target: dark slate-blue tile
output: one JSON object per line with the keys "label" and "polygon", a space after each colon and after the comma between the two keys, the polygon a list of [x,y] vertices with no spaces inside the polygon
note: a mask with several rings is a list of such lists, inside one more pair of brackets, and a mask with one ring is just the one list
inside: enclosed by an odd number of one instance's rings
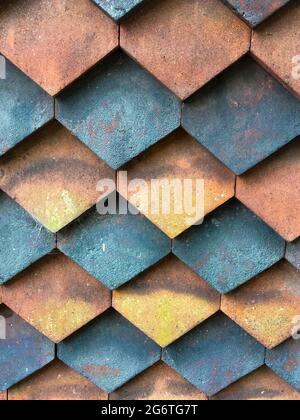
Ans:
{"label": "dark slate-blue tile", "polygon": [[221,293],[227,293],[235,289],[265,270],[272,266],[284,257],[285,247],[285,241],[253,213],[236,200],[232,201],[220,208],[205,219],[203,225],[193,227],[174,241],[173,252],[183,261]]}
{"label": "dark slate-blue tile", "polygon": [[120,20],[126,16],[143,3],[146,1],[144,0],[93,0],[96,4],[102,8],[108,15],[116,21]]}
{"label": "dark slate-blue tile", "polygon": [[55,356],[55,347],[52,342],[28,324],[5,306],[1,304],[0,309],[1,337],[0,342],[0,391],[6,390],[51,362]]}
{"label": "dark slate-blue tile", "polygon": [[238,326],[224,315],[220,313],[195,329],[193,331],[164,350],[163,355],[163,359],[166,363],[208,396],[212,396],[243,377],[260,367],[264,364],[265,349],[250,336]]}
{"label": "dark slate-blue tile", "polygon": [[83,142],[115,170],[173,131],[180,125],[180,118],[181,106],[179,100],[159,82],[126,55],[118,52],[99,65],[76,83],[68,90],[57,98],[57,118]]}
{"label": "dark slate-blue tile", "polygon": [[226,165],[238,175],[242,174],[281,148],[300,134],[300,102],[268,73],[249,57],[245,57],[187,101],[184,105],[183,116],[183,124],[184,128]]}
{"label": "dark slate-blue tile", "polygon": [[[295,337],[287,341],[280,346],[272,350],[267,351],[266,363],[268,367],[269,367],[285,381],[293,387],[300,392],[300,341],[299,337],[300,325],[299,318],[298,321],[298,326],[295,322],[294,331]],[[291,324],[291,331],[293,327]]]}
{"label": "dark slate-blue tile", "polygon": [[[299,237],[296,241],[289,243],[288,243],[287,247],[286,258],[289,262],[299,270],[300,270],[300,239]],[[300,312],[299,310],[299,314],[300,316]]]}
{"label": "dark slate-blue tile", "polygon": [[54,101],[51,97],[29,78],[6,59],[6,79],[0,79],[0,155],[4,154],[9,150],[35,131],[44,125],[54,117]]}
{"label": "dark slate-blue tile", "polygon": [[56,243],[55,236],[44,228],[30,216],[27,212],[4,193],[0,191],[0,284],[4,283],[39,259],[46,255],[54,249]]}
{"label": "dark slate-blue tile", "polygon": [[99,318],[91,324],[58,346],[58,356],[61,360],[102,389],[108,392],[112,392],[154,364],[160,359],[161,349],[141,332],[115,311],[109,311],[103,316]]}
{"label": "dark slate-blue tile", "polygon": [[138,215],[112,215],[102,216],[94,209],[79,221],[69,226],[58,234],[58,245],[59,249],[105,285],[111,289],[115,289],[133,278],[166,256],[171,252],[171,241],[145,217]]}

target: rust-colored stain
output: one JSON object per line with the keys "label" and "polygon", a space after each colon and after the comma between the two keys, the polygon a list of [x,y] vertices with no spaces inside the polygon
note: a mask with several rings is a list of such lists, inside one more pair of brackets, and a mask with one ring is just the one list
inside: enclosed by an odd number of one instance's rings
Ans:
{"label": "rust-colored stain", "polygon": [[296,239],[300,236],[300,137],[288,146],[249,172],[237,179],[237,198],[241,201],[268,224],[273,228],[285,239],[290,242]]}
{"label": "rust-colored stain", "polygon": [[250,29],[237,16],[218,0],[155,0],[138,12],[129,20],[121,24],[121,46],[148,70],[182,99],[186,98],[247,52],[250,46]]}
{"label": "rust-colored stain", "polygon": [[230,294],[223,296],[221,308],[223,312],[230,317],[245,330],[268,348],[274,348],[289,338],[292,334],[293,322],[300,312],[300,273],[289,262],[284,261],[279,263],[255,279]]}
{"label": "rust-colored stain", "polygon": [[217,400],[222,401],[222,400],[241,401],[279,401],[300,400],[300,393],[291,387],[267,367],[263,367],[232,385],[214,397],[213,400]]}
{"label": "rust-colored stain", "polygon": [[111,294],[109,290],[80,267],[61,253],[55,253],[44,258],[19,275],[6,286],[2,287],[3,301],[20,316],[53,341],[59,342],[108,309],[111,304]]}
{"label": "rust-colored stain", "polygon": [[[128,181],[139,179],[144,180],[140,185],[134,184],[133,188],[128,192],[128,200],[164,232],[171,238],[175,238],[184,231],[201,220],[203,216],[211,212],[234,196],[235,180],[235,175],[195,140],[184,131],[180,129],[125,167],[128,172]],[[187,205],[186,195],[184,191],[189,185],[184,184],[185,180],[191,180],[191,206]],[[170,206],[167,212],[165,208],[167,202],[166,197],[162,195],[163,190],[168,191],[169,185],[171,193]],[[202,205],[202,198],[201,193],[197,188],[197,181],[204,181],[204,209]],[[150,182],[154,179],[160,182],[161,188],[155,186]],[[122,195],[122,183],[119,175],[118,189]],[[177,210],[182,207],[181,215]]]}
{"label": "rust-colored stain", "polygon": [[18,67],[47,91],[50,95],[55,95],[118,46],[118,30],[117,25],[89,0],[15,0],[8,2],[2,2],[0,9],[0,51]]}
{"label": "rust-colored stain", "polygon": [[257,29],[254,33],[251,52],[258,60],[287,85],[294,93],[300,97],[300,6],[298,1],[293,2]]}
{"label": "rust-colored stain", "polygon": [[110,395],[110,400],[164,400],[168,401],[185,400],[207,400],[206,396],[172,369],[162,362],[160,362],[153,367],[152,367],[118,390]]}
{"label": "rust-colored stain", "polygon": [[97,190],[97,183],[101,180],[106,178],[115,179],[115,172],[95,155],[65,128],[56,122],[52,123],[36,133],[29,139],[18,146],[0,159],[0,187],[48,229],[52,232],[58,231],[78,217],[96,203],[101,194]]}
{"label": "rust-colored stain", "polygon": [[56,360],[37,373],[21,382],[9,390],[8,400],[27,400],[31,401],[40,400],[54,400],[108,400],[108,395],[85,378],[58,360]]}

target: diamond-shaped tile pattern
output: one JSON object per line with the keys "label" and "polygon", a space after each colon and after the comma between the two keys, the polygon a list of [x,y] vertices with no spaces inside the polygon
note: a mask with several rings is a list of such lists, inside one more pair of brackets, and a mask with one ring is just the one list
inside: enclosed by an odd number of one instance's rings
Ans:
{"label": "diamond-shaped tile pattern", "polygon": [[2,155],[36,130],[52,119],[54,116],[54,104],[53,99],[16,67],[7,60],[5,60],[5,78],[0,80],[0,156]]}
{"label": "diamond-shaped tile pattern", "polygon": [[160,347],[153,342],[121,316],[115,312],[109,312],[68,340],[58,346],[58,355],[60,359],[101,388],[106,391],[110,392],[115,390],[144,370],[156,363],[160,357]]}
{"label": "diamond-shaped tile pattern", "polygon": [[90,214],[86,215],[83,219],[62,231],[58,237],[58,247],[67,255],[109,288],[114,289],[127,282],[151,266],[170,253],[171,247],[170,240],[162,233],[151,224],[148,220],[141,216],[128,215],[124,216],[120,215],[112,216],[114,215],[103,216],[99,215],[97,211],[93,210]]}
{"label": "diamond-shaped tile pattern", "polygon": [[102,8],[108,15],[116,21],[119,21],[133,11],[145,1],[146,0],[93,0],[96,4]]}
{"label": "diamond-shaped tile pattern", "polygon": [[237,197],[241,201],[272,227],[284,238],[288,241],[293,241],[300,236],[300,137],[278,153],[271,157],[260,165],[237,180]]}
{"label": "diamond-shaped tile pattern", "polygon": [[2,337],[3,329],[1,327],[0,354],[0,390],[4,391],[44,366],[54,359],[54,344],[49,340],[20,318],[4,305],[0,305],[0,312],[1,320],[5,320],[5,333]]}
{"label": "diamond-shaped tile pattern", "polygon": [[30,377],[10,389],[9,392],[8,399],[12,401],[19,401],[17,400],[27,401],[44,400],[42,401],[79,400],[108,400],[108,395],[85,378],[56,359],[55,361]]}
{"label": "diamond-shaped tile pattern", "polygon": [[110,168],[79,141],[66,129],[56,122],[53,122],[26,141],[0,159],[0,171],[2,175],[0,182],[0,187],[52,232],[56,232],[75,219],[97,202],[99,195],[97,191],[97,183],[101,180],[106,178],[115,179],[115,172]]}
{"label": "diamond-shaped tile pattern", "polygon": [[255,27],[261,23],[282,7],[290,2],[290,0],[225,0],[226,3],[231,6],[233,10],[237,12],[240,17],[241,17],[248,23],[253,27]]}
{"label": "diamond-shaped tile pattern", "polygon": [[172,369],[162,362],[160,362],[152,367],[124,386],[110,395],[110,400],[144,400],[168,401],[189,400],[200,401],[207,400],[204,394],[179,375]]}
{"label": "diamond-shaped tile pattern", "polygon": [[83,142],[112,167],[116,169],[124,164],[167,135],[180,125],[180,104],[173,94],[169,91],[131,59],[123,54],[117,53],[94,69],[59,97],[57,101],[57,118],[77,136]]}
{"label": "diamond-shaped tile pattern", "polygon": [[55,236],[51,234],[47,231],[30,217],[27,212],[2,192],[0,192],[0,284],[4,283],[36,261],[50,252],[55,246]]}
{"label": "diamond-shaped tile pattern", "polygon": [[110,19],[89,0],[19,0],[11,2],[2,2],[0,9],[1,18],[0,39],[0,51],[24,72],[39,84],[51,95],[55,95],[118,46],[118,28]]}
{"label": "diamond-shaped tile pattern", "polygon": [[164,361],[208,396],[214,395],[232,383],[262,366],[264,362],[264,348],[234,323],[222,314],[218,314],[166,349],[163,354]]}
{"label": "diamond-shaped tile pattern", "polygon": [[254,32],[251,52],[261,63],[273,73],[291,89],[300,98],[300,59],[299,55],[300,45],[300,5],[298,1],[291,1],[289,5],[260,27]]}
{"label": "diamond-shaped tile pattern", "polygon": [[223,297],[222,304],[222,311],[224,312],[245,330],[268,348],[274,348],[290,337],[292,333],[293,320],[300,314],[300,272],[293,267],[288,262],[284,261],[275,266],[233,293]]}
{"label": "diamond-shaped tile pattern", "polygon": [[175,257],[171,256],[135,280],[114,292],[113,307],[135,325],[142,330],[163,348],[208,318],[220,309],[220,298],[217,292]]}
{"label": "diamond-shaped tile pattern", "polygon": [[[132,56],[182,99],[189,96],[222,71],[237,60],[249,50],[250,42],[250,29],[224,5],[218,0],[154,0],[121,26],[121,46]],[[222,35],[226,32],[226,36]]]}
{"label": "diamond-shaped tile pattern", "polygon": [[300,129],[300,102],[252,59],[248,57],[241,60],[185,103],[183,114],[183,125],[185,129],[237,174],[242,174],[266,158],[299,135]]}
{"label": "diamond-shaped tile pattern", "polygon": [[286,256],[287,260],[292,264],[299,270],[300,270],[300,237],[299,239],[292,243],[290,243],[287,245],[287,249]]}
{"label": "diamond-shaped tile pattern", "polygon": [[239,202],[233,200],[210,215],[201,226],[192,228],[174,241],[173,252],[183,261],[221,293],[227,293],[235,289],[266,269],[270,267],[284,257],[285,243],[276,233]]}
{"label": "diamond-shaped tile pattern", "polygon": [[[202,219],[204,214],[208,214],[234,196],[235,180],[234,174],[224,166],[203,147],[181,129],[167,138],[164,142],[160,143],[124,168],[128,173],[128,180],[143,179],[143,184],[138,192],[136,188],[128,195],[129,202],[135,203],[137,208],[170,237],[174,238],[192,225]],[[173,191],[170,203],[171,213],[164,211],[165,199],[160,194],[160,190],[153,190],[152,179],[161,182],[162,188],[167,179]],[[192,208],[186,208],[185,196],[183,192],[185,180],[192,180]],[[204,213],[200,194],[197,185],[197,180],[204,181]],[[159,203],[159,211],[152,207],[156,199]],[[183,210],[182,214],[178,214],[178,208],[174,206],[181,206]]]}
{"label": "diamond-shaped tile pattern", "polygon": [[64,255],[57,253],[46,257],[32,266],[3,287],[3,301],[13,310],[42,333],[55,342],[59,342],[99,315],[111,306],[111,294],[109,290]]}

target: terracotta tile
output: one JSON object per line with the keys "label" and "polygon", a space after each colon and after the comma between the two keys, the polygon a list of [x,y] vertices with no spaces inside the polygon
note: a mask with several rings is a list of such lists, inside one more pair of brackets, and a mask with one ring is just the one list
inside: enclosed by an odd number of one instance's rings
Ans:
{"label": "terracotta tile", "polygon": [[286,382],[296,390],[300,393],[300,340],[291,338],[280,346],[274,349],[267,352],[266,363],[268,367],[269,367]]}
{"label": "terracotta tile", "polygon": [[8,400],[7,399],[7,393],[5,390],[4,392],[0,392],[0,401]]}
{"label": "terracotta tile", "polygon": [[175,257],[171,256],[121,289],[114,291],[113,300],[114,308],[161,346],[165,347],[214,314],[220,309],[220,298],[219,294]]}
{"label": "terracotta tile", "polygon": [[212,400],[223,401],[279,401],[300,400],[300,393],[291,387],[269,369],[266,367],[262,367],[229,387],[225,390],[215,396]]}
{"label": "terracotta tile", "polygon": [[287,339],[292,335],[293,321],[300,313],[300,272],[287,262],[283,261],[236,291],[222,298],[222,311],[267,348],[273,348],[277,346]]}
{"label": "terracotta tile", "polygon": [[264,364],[264,348],[234,323],[222,314],[218,314],[176,342],[165,350],[163,354],[163,360],[200,390],[209,396],[214,395],[231,384],[260,367]]}
{"label": "terracotta tile", "polygon": [[237,288],[276,263],[283,258],[285,249],[285,242],[270,228],[239,202],[233,200],[207,217],[203,225],[192,228],[174,241],[173,251],[176,255],[199,275],[221,293],[227,293]]}
{"label": "terracotta tile", "polygon": [[110,19],[89,0],[33,0],[29,2],[25,0],[3,2],[0,8],[1,27],[0,32],[0,51],[18,67],[41,86],[50,94],[55,95],[118,46],[118,28]]}
{"label": "terracotta tile", "polygon": [[206,396],[198,390],[181,376],[162,362],[160,362],[153,367],[149,369],[115,392],[110,395],[110,400],[139,400],[148,401],[155,400],[159,401],[186,400],[198,400],[202,401],[207,400]]}
{"label": "terracotta tile", "polygon": [[250,57],[245,57],[185,103],[183,111],[183,127],[226,165],[237,174],[242,174],[278,150],[299,135],[300,119],[300,102],[268,73]]}
{"label": "terracotta tile", "polygon": [[111,293],[107,288],[62,254],[58,253],[50,255],[33,265],[3,288],[3,301],[19,315],[54,342],[59,342],[99,315],[111,306]]}
{"label": "terracotta tile", "polygon": [[237,198],[241,201],[268,224],[273,228],[284,238],[288,241],[292,241],[300,236],[300,146],[300,137],[293,142],[278,153],[271,157],[260,165],[237,180]]}
{"label": "terracotta tile", "polygon": [[290,2],[290,0],[249,0],[225,0],[239,16],[243,19],[253,27],[255,27],[261,23],[282,7]]}
{"label": "terracotta tile", "polygon": [[171,250],[171,243],[169,239],[144,217],[129,214],[125,216],[119,215],[112,215],[102,216],[94,209],[79,221],[62,231],[58,236],[58,246],[62,251],[105,285],[111,289],[117,288],[150,267],[169,254]]}
{"label": "terracotta tile", "polygon": [[10,389],[8,393],[8,400],[15,400],[28,401],[40,400],[44,401],[51,400],[108,400],[108,395],[86,379],[56,359],[54,362],[32,376]]}
{"label": "terracotta tile", "polygon": [[5,321],[5,339],[0,339],[0,391],[4,391],[44,366],[54,359],[54,344],[47,339],[5,306],[1,304],[0,311],[1,320]]}
{"label": "terracotta tile", "polygon": [[56,105],[56,117],[84,143],[111,166],[116,169],[123,165],[179,127],[180,123],[181,104],[173,94],[122,52],[118,52],[95,68],[63,94],[58,97]]}
{"label": "terracotta tile", "polygon": [[[139,179],[146,181],[139,190],[135,188],[128,196],[128,200],[134,205],[172,239],[203,218],[203,212],[197,212],[196,202],[197,196],[201,199],[196,184],[197,180],[204,180],[204,211],[205,215],[211,212],[234,196],[235,182],[235,175],[225,167],[204,148],[181,129],[170,136],[164,141],[155,146],[139,158],[124,168],[128,173],[128,181]],[[156,195],[151,193],[151,183],[153,179],[163,183],[167,180],[171,183],[179,182],[171,197],[170,213],[164,214],[164,203],[160,194],[158,212],[152,210],[152,206],[156,199]],[[192,201],[194,210],[193,215],[186,210],[180,215],[176,214],[175,204],[179,194],[184,185],[184,181],[189,179],[193,182]],[[185,197],[183,192],[179,201],[184,211],[185,205]],[[119,185],[119,190],[122,195],[121,185]]]}
{"label": "terracotta tile", "polygon": [[153,1],[121,26],[121,46],[140,63],[182,99],[186,98],[201,87],[248,51],[250,43],[250,29],[224,5],[218,0],[167,0],[165,1]]}
{"label": "terracotta tile", "polygon": [[29,216],[27,212],[2,192],[0,192],[0,284],[3,284],[36,261],[49,253],[55,246],[55,236],[51,234]]}
{"label": "terracotta tile", "polygon": [[23,73],[7,60],[5,60],[5,68],[6,78],[0,81],[0,156],[1,156],[25,138],[49,121],[54,117],[54,100]]}
{"label": "terracotta tile", "polygon": [[160,358],[160,348],[120,315],[113,311],[110,311],[68,340],[60,344],[58,348],[58,357],[68,365],[97,385],[102,389],[108,392],[112,392],[149,367],[156,363]]}
{"label": "terracotta tile", "polygon": [[300,237],[299,239],[292,243],[289,243],[287,246],[286,259],[292,264],[299,270],[300,270]]}
{"label": "terracotta tile", "polygon": [[300,62],[299,58],[300,44],[300,3],[292,0],[290,4],[254,32],[252,47],[252,54],[268,69],[273,73],[297,95],[300,97],[300,77],[299,66]]}
{"label": "terracotta tile", "polygon": [[114,180],[116,173],[79,141],[66,129],[56,122],[54,122],[35,134],[9,153],[0,159],[0,171],[2,175],[0,182],[0,187],[30,213],[36,219],[52,232],[56,232],[78,217],[96,203],[100,195],[97,191],[97,184],[100,180],[108,178]]}
{"label": "terracotta tile", "polygon": [[146,0],[93,0],[96,4],[102,8],[105,13],[106,13],[112,18],[116,21],[119,21],[130,13],[134,11],[137,7],[141,6],[145,1]]}

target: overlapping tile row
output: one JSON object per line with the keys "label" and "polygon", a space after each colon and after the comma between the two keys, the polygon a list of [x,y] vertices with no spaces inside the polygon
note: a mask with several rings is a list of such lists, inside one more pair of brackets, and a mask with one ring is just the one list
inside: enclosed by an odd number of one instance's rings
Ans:
{"label": "overlapping tile row", "polygon": [[[0,53],[6,57],[5,77],[0,85],[0,400],[84,399],[89,400],[169,399],[216,400],[298,400],[300,395],[300,245],[300,104],[299,100],[300,70],[299,4],[286,0],[270,2],[219,0],[18,0],[0,5]],[[204,179],[204,221],[199,213],[178,215],[174,209],[180,182]],[[170,200],[171,214],[166,215],[160,198],[157,211],[152,215],[150,187],[153,178],[160,183],[177,180]],[[140,210],[140,214],[98,214],[109,202],[122,209]],[[193,186],[191,202],[194,206],[200,192]],[[114,188],[106,188],[98,181],[109,178]],[[123,187],[128,180],[136,187],[128,193]]]}

